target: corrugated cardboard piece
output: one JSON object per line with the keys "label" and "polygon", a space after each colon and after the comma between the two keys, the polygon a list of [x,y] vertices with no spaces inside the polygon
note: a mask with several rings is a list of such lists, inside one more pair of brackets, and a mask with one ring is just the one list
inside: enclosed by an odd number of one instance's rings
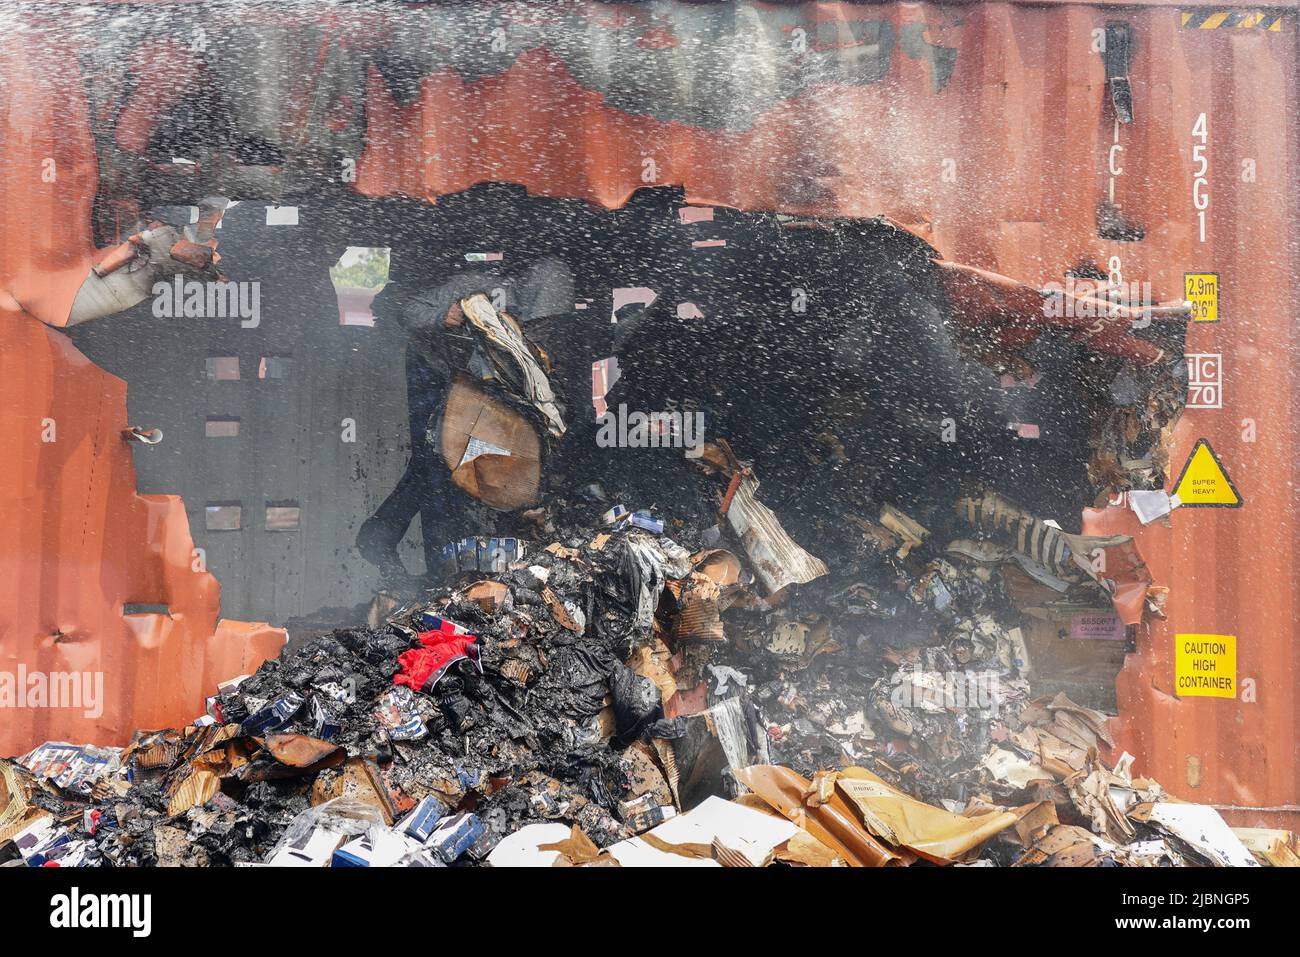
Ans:
{"label": "corrugated cardboard piece", "polygon": [[443,459],[452,473],[452,480],[459,488],[493,508],[508,510],[535,504],[538,499],[541,471],[541,448],[536,429],[525,416],[471,384],[467,379],[457,376],[450,389],[441,425],[440,447]]}

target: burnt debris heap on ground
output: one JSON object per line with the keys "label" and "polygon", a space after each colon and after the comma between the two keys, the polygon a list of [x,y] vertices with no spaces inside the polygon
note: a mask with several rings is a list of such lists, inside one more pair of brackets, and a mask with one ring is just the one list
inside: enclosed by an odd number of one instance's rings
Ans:
{"label": "burnt debris heap on ground", "polygon": [[[520,516],[519,535],[472,538],[447,545],[433,586],[378,595],[367,623],[312,638],[213,694],[205,714],[185,729],[140,733],[123,751],[47,744],[5,765],[4,855],[16,863],[109,864],[463,865],[481,863],[636,864],[664,854],[673,862],[898,864],[932,862],[1139,864],[1230,861],[1234,846],[1222,835],[1193,842],[1157,784],[1134,776],[1124,758],[1111,768],[1097,756],[1110,743],[1103,714],[1059,694],[1032,701],[1022,615],[1006,581],[1056,581],[1065,597],[1107,601],[1116,581],[1064,567],[1048,546],[1052,529],[993,494],[936,501],[910,515],[887,502],[855,501],[810,513],[798,545],[762,503],[764,487],[722,447],[710,445],[699,461],[609,473]],[[1097,541],[1059,533],[1067,550]],[[849,832],[826,821],[848,811]]]}

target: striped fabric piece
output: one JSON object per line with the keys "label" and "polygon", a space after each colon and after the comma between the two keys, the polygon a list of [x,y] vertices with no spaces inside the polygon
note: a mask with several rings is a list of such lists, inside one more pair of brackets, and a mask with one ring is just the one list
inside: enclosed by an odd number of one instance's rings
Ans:
{"label": "striped fabric piece", "polygon": [[450,637],[470,634],[469,630],[447,619],[426,613],[421,620],[428,630],[419,633],[419,637],[422,641],[427,636],[435,633]]}

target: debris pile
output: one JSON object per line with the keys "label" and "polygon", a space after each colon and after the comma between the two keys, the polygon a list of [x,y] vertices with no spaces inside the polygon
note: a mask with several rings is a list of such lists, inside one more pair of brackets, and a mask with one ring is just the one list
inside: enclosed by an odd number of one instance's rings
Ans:
{"label": "debris pile", "polygon": [[1112,751],[1106,716],[1059,693],[1035,697],[1020,594],[1035,587],[1068,600],[1111,603],[1122,616],[1158,611],[1157,595],[1130,541],[1068,535],[992,493],[971,494],[917,513],[886,503],[811,520],[798,540],[766,504],[753,470],[712,444],[681,477],[697,507],[675,516],[656,503],[643,469],[630,468],[617,497],[599,484],[524,514],[531,535],[466,538],[445,547],[439,585],[409,596],[380,594],[366,624],[319,636],[215,690],[204,713],[187,728],[140,732],[121,750],[50,742],[0,766],[0,862],[26,865],[543,866],[696,866],[976,864],[1081,865],[1250,864],[1284,859],[1289,835],[1233,832],[1212,808],[1177,801]]}

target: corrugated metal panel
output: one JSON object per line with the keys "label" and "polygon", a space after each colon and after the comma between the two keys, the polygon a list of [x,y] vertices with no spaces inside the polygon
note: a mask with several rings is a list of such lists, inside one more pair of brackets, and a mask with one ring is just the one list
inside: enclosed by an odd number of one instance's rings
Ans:
{"label": "corrugated metal panel", "polygon": [[[1179,428],[1172,461],[1182,462],[1200,436],[1212,441],[1246,500],[1244,509],[1179,510],[1170,525],[1136,531],[1156,580],[1172,587],[1168,621],[1143,634],[1119,679],[1120,743],[1138,756],[1138,767],[1189,798],[1252,809],[1299,805],[1295,525],[1296,315],[1300,187],[1296,15],[1287,12],[1279,30],[1186,28],[1175,4],[1151,2],[1134,6],[994,3],[948,7],[920,4],[740,4],[723,8],[676,4],[566,6],[563,20],[538,27],[539,9],[514,8],[513,36],[548,28],[567,40],[531,46],[477,72],[434,61],[412,105],[398,106],[378,70],[370,69],[366,98],[369,139],[358,187],[372,196],[402,193],[430,198],[491,179],[519,182],[538,194],[576,196],[611,207],[648,182],[684,184],[695,202],[849,216],[886,214],[923,231],[947,257],[1036,283],[1051,281],[1086,259],[1105,266],[1117,256],[1125,280],[1150,281],[1158,298],[1180,297],[1184,271],[1218,272],[1223,282],[1221,322],[1191,329],[1188,350],[1223,355],[1224,408],[1188,412]],[[1253,701],[1173,696],[1173,636],[1187,632],[1237,635],[1239,678],[1253,680]],[[1117,127],[1103,108],[1109,92],[1095,39],[1111,19],[1131,24],[1138,42],[1131,72],[1135,120]],[[1111,157],[1116,158],[1115,199],[1147,232],[1140,243],[1107,242],[1096,235],[1096,206],[1109,193]],[[1192,125],[1207,115],[1210,203],[1205,241],[1201,242],[1193,203]],[[392,37],[448,35],[477,23],[461,6],[425,8]],[[676,56],[685,89],[638,88],[629,50],[647,70]],[[722,116],[703,103],[710,73],[744,78]],[[788,57],[799,33],[810,40],[817,82],[788,84],[801,67]],[[1124,525],[1130,513],[1114,507],[1089,516],[1090,530]],[[693,56],[681,44],[700,37],[714,45]],[[775,66],[755,72],[744,51]],[[1242,440],[1246,419],[1255,423],[1255,441]],[[1254,160],[1255,180],[1242,180],[1246,160]],[[728,45],[728,29],[748,42]],[[48,261],[29,263],[41,275]]]}
{"label": "corrugated metal panel", "polygon": [[0,37],[0,56],[5,82],[0,85],[0,117],[4,123],[0,144],[0,157],[5,173],[0,179],[0,315],[7,319],[23,312],[63,324],[73,300],[91,265],[94,248],[90,238],[90,210],[99,178],[85,97],[79,94],[81,79],[75,60],[59,49],[31,43],[22,33],[6,30]]}

